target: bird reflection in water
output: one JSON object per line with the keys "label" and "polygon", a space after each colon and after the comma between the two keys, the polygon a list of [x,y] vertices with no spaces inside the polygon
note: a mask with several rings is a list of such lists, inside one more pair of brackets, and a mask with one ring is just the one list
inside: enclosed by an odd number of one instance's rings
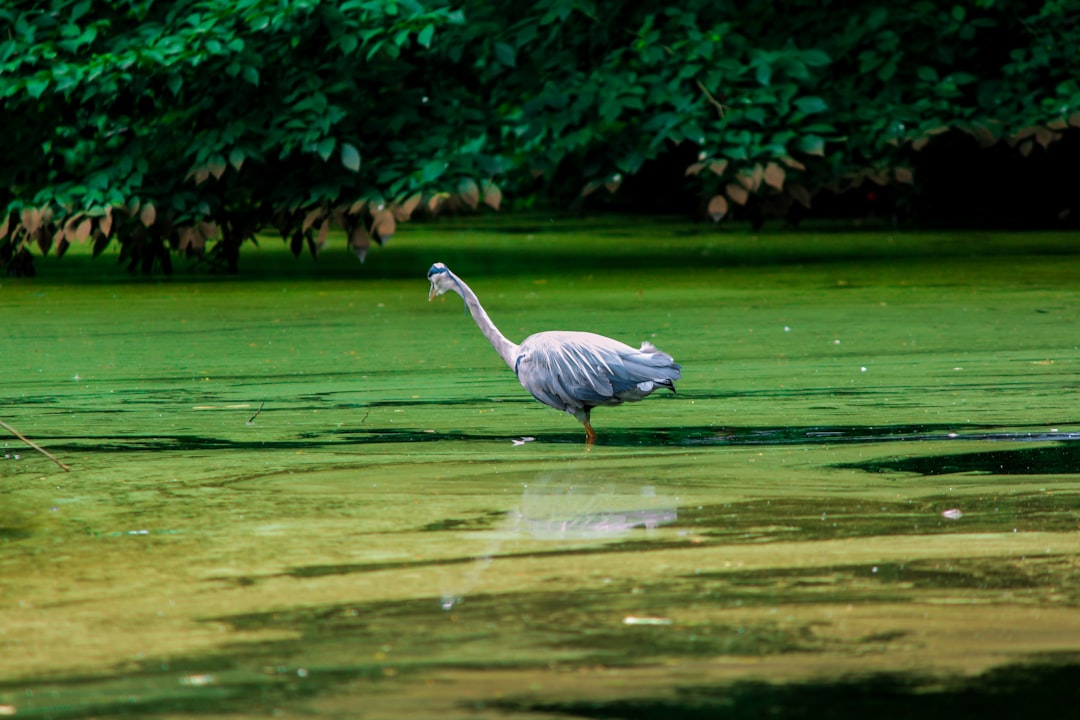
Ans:
{"label": "bird reflection in water", "polygon": [[546,473],[524,488],[520,505],[507,512],[506,518],[498,527],[487,551],[478,555],[463,574],[456,579],[454,592],[443,592],[440,600],[441,608],[449,611],[461,602],[465,593],[473,591],[481,582],[481,577],[507,543],[518,541],[562,542],[575,545],[591,541],[605,541],[622,538],[642,529],[648,532],[677,520],[678,514],[675,499],[658,492],[654,485],[633,485],[625,481],[611,482],[585,479],[572,473]]}

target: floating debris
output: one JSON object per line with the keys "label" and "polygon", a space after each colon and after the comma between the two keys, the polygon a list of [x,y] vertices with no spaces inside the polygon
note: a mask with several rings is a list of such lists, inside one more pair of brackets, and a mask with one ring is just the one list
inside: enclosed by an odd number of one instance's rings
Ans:
{"label": "floating debris", "polygon": [[260,403],[259,407],[246,423],[249,426],[253,424],[255,420],[262,411],[265,404],[265,401]]}
{"label": "floating debris", "polygon": [[953,520],[957,520],[963,517],[963,512],[959,509],[953,508],[944,511],[941,513],[943,517]]}
{"label": "floating debris", "polygon": [[665,617],[645,616],[627,616],[623,618],[623,625],[665,626],[673,625],[673,620]]}
{"label": "floating debris", "polygon": [[536,440],[536,438],[531,436],[525,436],[518,439],[512,439],[512,445],[517,446],[524,445],[525,443],[532,442]]}

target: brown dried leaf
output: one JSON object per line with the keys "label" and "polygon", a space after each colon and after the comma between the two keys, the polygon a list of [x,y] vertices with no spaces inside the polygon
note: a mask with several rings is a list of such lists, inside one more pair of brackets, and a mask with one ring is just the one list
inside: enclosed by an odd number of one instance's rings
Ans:
{"label": "brown dried leaf", "polygon": [[195,181],[197,185],[201,185],[209,178],[210,174],[209,170],[206,168],[200,168],[195,171],[194,175]]}
{"label": "brown dried leaf", "polygon": [[145,227],[151,227],[154,223],[156,219],[156,209],[152,203],[145,203],[139,212],[139,218]]}
{"label": "brown dried leaf", "polygon": [[429,198],[427,202],[428,209],[433,215],[439,213],[443,208],[449,196],[445,193],[437,193]]}
{"label": "brown dried leaf", "polygon": [[0,239],[6,237],[10,229],[11,219],[11,214],[5,214],[4,218],[3,223],[0,223]]}
{"label": "brown dried leaf", "polygon": [[1019,150],[1022,156],[1026,157],[1030,156],[1032,150],[1034,145],[1033,140],[1028,139],[1021,142],[1019,146]]}
{"label": "brown dried leaf", "polygon": [[942,134],[948,131],[951,128],[948,126],[940,126],[933,128],[926,131],[925,130],[926,134],[932,136]]}
{"label": "brown dried leaf", "polygon": [[707,207],[707,212],[714,222],[718,222],[727,213],[729,208],[727,200],[723,195],[715,195],[710,200]]}
{"label": "brown dried leaf", "polygon": [[76,225],[79,218],[79,214],[72,214],[63,225],[62,232],[65,240],[70,243],[74,241]]}
{"label": "brown dried leaf", "polygon": [[774,162],[769,162],[766,167],[764,173],[764,180],[766,184],[778,190],[782,190],[786,174],[784,170]]}
{"label": "brown dried leaf", "polygon": [[318,231],[315,243],[315,248],[321,251],[326,243],[330,222],[330,218],[326,217],[322,222]]}
{"label": "brown dried leaf", "polygon": [[461,181],[458,185],[458,194],[460,198],[469,208],[474,209],[478,208],[480,194],[479,189],[475,181],[470,178]]}
{"label": "brown dried leaf", "polygon": [[179,251],[183,252],[193,245],[195,236],[200,234],[191,226],[183,226],[176,229],[177,231],[179,242]]}
{"label": "brown dried leaf", "polygon": [[1044,127],[1039,127],[1036,132],[1035,137],[1036,142],[1044,148],[1048,148],[1051,143],[1060,138],[1060,134]]}
{"label": "brown dried leaf", "polygon": [[209,239],[219,235],[219,228],[215,223],[207,221],[201,221],[197,226],[203,239]]}
{"label": "brown dried leaf", "polygon": [[301,229],[304,233],[316,224],[315,223],[324,217],[325,213],[324,208],[316,207],[306,212]]}
{"label": "brown dried leaf", "polygon": [[494,210],[499,211],[503,195],[501,189],[493,182],[489,181],[485,184],[483,196],[483,202]]}
{"label": "brown dried leaf", "polygon": [[22,225],[28,234],[34,234],[39,228],[41,224],[41,212],[35,208],[23,208],[21,215]]}
{"label": "brown dried leaf", "polygon": [[889,184],[890,180],[887,171],[875,169],[866,170],[866,177],[876,184],[883,187]]}
{"label": "brown dried leaf", "polygon": [[220,156],[215,156],[208,161],[207,169],[216,179],[220,180],[224,173],[227,167],[225,159]]}
{"label": "brown dried leaf", "polygon": [[331,222],[342,228],[348,228],[347,206],[343,205],[332,208],[329,215]]}
{"label": "brown dried leaf", "polygon": [[789,183],[786,187],[786,191],[789,196],[805,208],[809,209],[811,206],[811,194],[801,183]]}
{"label": "brown dried leaf", "polygon": [[80,222],[75,230],[74,239],[80,243],[84,243],[90,236],[92,228],[92,222],[91,218],[87,217]]}
{"label": "brown dried leaf", "polygon": [[806,171],[806,166],[802,163],[795,159],[789,156],[785,156],[780,158],[781,162],[785,164],[789,168],[802,171]]}
{"label": "brown dried leaf", "polygon": [[684,176],[688,176],[695,175],[699,174],[707,165],[703,162],[696,162],[686,167],[684,174]]}
{"label": "brown dried leaf", "polygon": [[367,199],[361,199],[356,201],[351,205],[350,205],[348,210],[348,214],[353,215],[359,214],[366,208],[368,201]]}
{"label": "brown dried leaf", "polygon": [[602,182],[593,180],[586,184],[581,191],[580,196],[584,198],[590,195],[602,186]]}
{"label": "brown dried leaf", "polygon": [[992,146],[998,142],[999,138],[991,129],[981,124],[976,123],[971,126],[971,132],[981,148],[987,148]]}
{"label": "brown dried leaf", "polygon": [[1046,127],[1052,130],[1064,130],[1068,127],[1068,123],[1064,117],[1058,117],[1046,123]]}
{"label": "brown dried leaf", "polygon": [[919,151],[926,147],[930,139],[927,135],[922,137],[918,138],[912,142],[912,147],[914,151]]}
{"label": "brown dried leaf", "polygon": [[604,187],[606,188],[608,192],[614,194],[618,190],[621,185],[622,181],[621,175],[614,176],[604,183]]}
{"label": "brown dried leaf", "polygon": [[[201,252],[205,249],[206,241],[210,236],[206,232],[204,225],[208,223],[200,223],[192,237],[192,249],[196,252]],[[216,233],[216,226],[213,227]]]}
{"label": "brown dried leaf", "polygon": [[410,218],[420,204],[422,199],[422,193],[417,192],[407,198],[401,205],[402,208],[406,215],[406,219]]}
{"label": "brown dried leaf", "polygon": [[912,169],[907,167],[896,167],[894,170],[895,181],[908,184],[913,184],[914,177]]}
{"label": "brown dried leaf", "polygon": [[732,201],[740,205],[745,205],[749,197],[749,192],[742,185],[735,183],[728,183],[726,187],[726,194]]}
{"label": "brown dried leaf", "polygon": [[1078,111],[1073,113],[1069,116],[1068,121],[1069,125],[1080,128],[1080,111]]}
{"label": "brown dried leaf", "polygon": [[392,212],[388,210],[383,210],[374,212],[372,226],[370,232],[371,236],[381,245],[388,241],[396,231],[396,221]]}
{"label": "brown dried leaf", "polygon": [[349,235],[348,247],[356,254],[360,262],[364,262],[371,244],[370,236],[366,228],[362,223],[358,223],[352,230]]}
{"label": "brown dried leaf", "polygon": [[113,220],[112,213],[113,209],[112,206],[105,206],[105,213],[98,221],[98,228],[104,236],[108,237],[111,231]]}
{"label": "brown dried leaf", "polygon": [[1024,128],[1023,128],[1014,134],[1011,139],[1014,141],[1019,141],[1036,135],[1040,129],[1038,126],[1029,126]]}
{"label": "brown dried leaf", "polygon": [[728,161],[725,159],[714,159],[709,162],[708,166],[710,171],[719,176],[723,175],[728,166]]}

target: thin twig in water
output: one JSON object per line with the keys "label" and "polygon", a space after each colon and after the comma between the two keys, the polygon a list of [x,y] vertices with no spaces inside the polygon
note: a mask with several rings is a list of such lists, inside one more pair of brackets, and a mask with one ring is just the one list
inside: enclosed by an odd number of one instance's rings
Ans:
{"label": "thin twig in water", "polygon": [[44,455],[56,464],[66,472],[70,471],[70,467],[62,462],[53,455],[37,444],[26,437],[10,425],[0,419],[0,425],[31,447]]}
{"label": "thin twig in water", "polygon": [[257,416],[261,413],[265,404],[265,400],[260,405],[256,411],[246,423],[246,425],[252,425]]}

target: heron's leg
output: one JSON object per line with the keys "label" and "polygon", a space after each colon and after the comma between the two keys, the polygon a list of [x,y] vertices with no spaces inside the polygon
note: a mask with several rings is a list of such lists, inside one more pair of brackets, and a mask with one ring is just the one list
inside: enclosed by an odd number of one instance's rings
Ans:
{"label": "heron's leg", "polygon": [[591,425],[591,408],[583,408],[575,410],[574,415],[584,426],[586,433],[586,443],[590,445],[595,442],[597,435]]}

